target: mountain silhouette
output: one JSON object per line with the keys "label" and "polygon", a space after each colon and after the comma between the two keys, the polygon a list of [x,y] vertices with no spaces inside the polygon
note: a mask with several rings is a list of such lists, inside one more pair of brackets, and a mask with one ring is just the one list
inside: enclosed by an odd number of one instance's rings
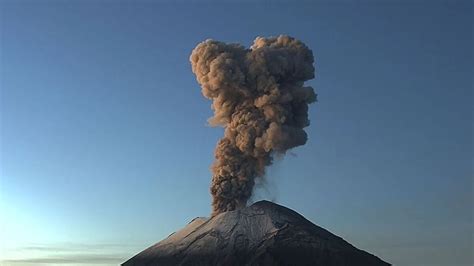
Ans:
{"label": "mountain silhouette", "polygon": [[154,245],[146,249],[122,264],[124,266],[132,266],[195,265],[306,265],[339,266],[359,265],[368,266],[385,266],[390,264],[369,253],[354,247],[343,239],[312,223],[296,212],[290,209],[268,201],[260,201],[242,209],[221,213],[208,219],[199,217],[192,220],[187,226]]}

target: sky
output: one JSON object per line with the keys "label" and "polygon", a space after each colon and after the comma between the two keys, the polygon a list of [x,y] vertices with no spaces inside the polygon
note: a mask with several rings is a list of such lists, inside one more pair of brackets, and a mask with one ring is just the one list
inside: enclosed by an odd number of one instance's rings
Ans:
{"label": "sky", "polygon": [[307,144],[294,149],[268,169],[263,183],[258,185],[250,202],[266,199],[291,208],[354,245],[396,265],[472,265],[473,233],[473,86],[472,1],[411,1],[261,2],[242,2],[88,1],[2,1],[0,5],[0,138],[0,264],[7,266],[34,265],[116,265],[181,228],[197,216],[208,216],[211,210],[209,187],[214,147],[224,130],[207,125],[207,119],[212,116],[211,102],[203,97],[191,69],[188,56],[198,43],[210,38],[250,46],[257,36],[291,35],[307,44],[315,55],[316,79],[306,82],[318,92],[318,102],[310,106]]}

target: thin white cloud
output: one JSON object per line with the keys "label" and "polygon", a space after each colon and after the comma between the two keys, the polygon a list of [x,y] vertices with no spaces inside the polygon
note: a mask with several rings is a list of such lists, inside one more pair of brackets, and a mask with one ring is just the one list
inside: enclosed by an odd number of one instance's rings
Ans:
{"label": "thin white cloud", "polygon": [[71,243],[57,243],[48,245],[40,244],[33,244],[26,246],[15,248],[16,252],[23,254],[30,254],[30,255],[11,258],[4,258],[0,261],[0,265],[15,266],[43,264],[48,265],[117,265],[125,261],[134,254],[133,250],[142,248],[141,245],[104,243],[93,244]]}
{"label": "thin white cloud", "polygon": [[120,255],[102,254],[101,255],[95,254],[74,254],[72,255],[61,255],[53,257],[39,257],[22,259],[4,260],[3,259],[2,263],[14,265],[29,264],[46,264],[50,265],[67,264],[102,264],[106,265],[113,264],[117,265],[126,260],[124,255]]}

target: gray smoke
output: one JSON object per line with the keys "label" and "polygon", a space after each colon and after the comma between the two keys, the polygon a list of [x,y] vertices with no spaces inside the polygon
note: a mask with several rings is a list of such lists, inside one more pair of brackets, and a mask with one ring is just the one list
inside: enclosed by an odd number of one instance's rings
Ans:
{"label": "gray smoke", "polygon": [[213,214],[244,207],[252,192],[256,178],[263,177],[266,166],[271,165],[273,154],[284,154],[288,149],[305,144],[307,140],[307,135],[303,128],[309,126],[308,113],[308,104],[316,101],[316,95],[312,87],[304,86],[304,81],[314,78],[313,53],[304,43],[291,37],[282,35],[275,38],[257,37],[249,50],[239,44],[228,44],[208,39],[196,46],[190,57],[193,71],[202,88],[203,95],[212,100],[213,117],[208,120],[211,126],[223,126],[225,130],[224,137],[220,139],[215,150],[215,161],[212,167],[213,178],[210,190],[213,197]]}

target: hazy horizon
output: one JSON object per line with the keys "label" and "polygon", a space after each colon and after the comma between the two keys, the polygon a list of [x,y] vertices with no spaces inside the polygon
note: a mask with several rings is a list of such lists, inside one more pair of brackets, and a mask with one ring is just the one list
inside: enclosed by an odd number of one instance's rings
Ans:
{"label": "hazy horizon", "polygon": [[192,72],[189,57],[193,48],[206,39],[240,43],[248,47],[257,36],[269,37],[287,34],[303,41],[315,54],[316,78],[307,82],[318,93],[318,103],[309,106],[308,143],[288,152],[284,159],[278,159],[267,171],[265,184],[258,184],[251,201],[267,199],[295,210],[314,223],[394,265],[473,265],[473,184],[472,1],[425,1],[410,3],[404,1],[362,2],[355,4],[349,1],[307,3],[170,3],[162,1],[113,2],[105,1],[4,1],[0,2],[0,118],[0,264],[7,266],[38,265],[116,265],[181,228],[197,216],[208,216],[211,211],[210,182],[214,148],[224,130],[207,126],[207,119],[212,116],[211,101],[204,98]]}

